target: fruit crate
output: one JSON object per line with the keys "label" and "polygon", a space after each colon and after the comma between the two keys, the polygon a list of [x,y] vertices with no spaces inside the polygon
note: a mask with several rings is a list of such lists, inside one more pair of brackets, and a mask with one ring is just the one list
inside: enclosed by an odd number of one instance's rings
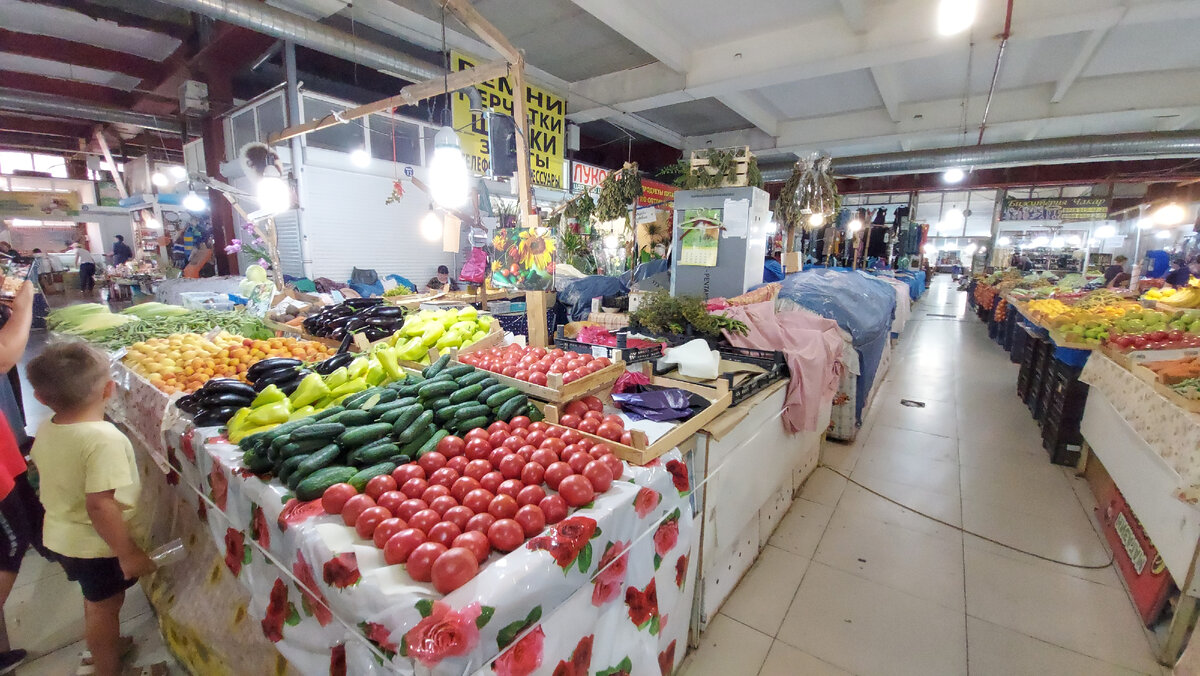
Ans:
{"label": "fruit crate", "polygon": [[[732,151],[734,155],[734,162],[736,166],[736,179],[732,180],[724,178],[718,188],[744,187],[749,185],[749,162],[754,156],[748,146],[727,147],[713,150]],[[717,175],[718,171],[710,166],[711,162],[707,155],[709,150],[692,151],[689,160],[690,170],[704,172],[711,176]]]}
{"label": "fruit crate", "polygon": [[559,326],[554,339],[555,347],[577,353],[590,354],[594,357],[606,357],[613,361],[623,361],[627,364],[631,364],[657,360],[663,356],[663,350],[661,345],[650,347],[637,348],[627,346],[628,330],[623,329],[615,332],[617,343],[615,347],[603,346],[570,339],[565,337],[565,327]]}
{"label": "fruit crate", "polygon": [[[787,366],[783,352],[742,348],[725,345],[716,345],[714,349],[718,351],[723,361],[737,362],[749,365],[761,370],[726,371],[720,374],[719,378],[727,383],[732,396],[731,406],[735,406],[764,390],[773,383],[790,377],[790,371]],[[655,366],[655,375],[664,376],[675,368],[673,364],[670,368],[660,370]]]}
{"label": "fruit crate", "polygon": [[[650,375],[651,384],[659,387],[678,388],[700,395],[710,402],[708,406],[651,443],[644,431],[631,428],[632,445],[626,445],[581,431],[582,436],[591,441],[608,445],[619,458],[636,465],[643,465],[684,444],[731,405],[732,395],[725,380],[719,378],[712,387],[689,382]],[[548,423],[557,424],[560,414],[558,407],[554,404],[546,404],[541,407]]]}
{"label": "fruit crate", "polygon": [[617,361],[600,370],[569,383],[562,383],[562,374],[547,374],[548,382],[546,386],[537,385],[491,371],[487,371],[498,382],[518,389],[532,399],[553,403],[565,403],[598,392],[610,390],[613,383],[625,372],[626,364],[622,361]]}

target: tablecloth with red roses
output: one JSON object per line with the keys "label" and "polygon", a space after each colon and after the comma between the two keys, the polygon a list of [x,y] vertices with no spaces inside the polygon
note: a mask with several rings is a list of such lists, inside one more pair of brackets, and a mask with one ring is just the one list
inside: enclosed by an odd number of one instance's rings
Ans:
{"label": "tablecloth with red roses", "polygon": [[677,450],[644,467],[628,467],[625,476],[591,505],[577,511],[507,555],[494,554],[473,580],[446,596],[408,577],[402,566],[387,566],[380,551],[321,509],[320,502],[300,503],[276,482],[264,482],[241,467],[240,451],[210,428],[194,430],[184,419],[164,422],[160,450],[176,476],[169,477],[188,495],[225,557],[225,565],[251,593],[250,612],[257,626],[296,670],[305,674],[496,674],[500,676],[535,674],[613,676],[619,674],[660,676],[671,673],[685,653],[695,574],[693,521],[688,470]]}

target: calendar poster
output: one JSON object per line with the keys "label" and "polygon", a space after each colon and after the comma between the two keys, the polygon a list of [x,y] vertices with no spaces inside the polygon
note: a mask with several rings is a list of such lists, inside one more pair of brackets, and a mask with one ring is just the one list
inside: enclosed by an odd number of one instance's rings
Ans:
{"label": "calendar poster", "polygon": [[683,211],[683,220],[679,226],[681,234],[680,239],[681,248],[679,261],[680,265],[713,267],[717,265],[717,257],[722,226],[720,209],[692,209]]}

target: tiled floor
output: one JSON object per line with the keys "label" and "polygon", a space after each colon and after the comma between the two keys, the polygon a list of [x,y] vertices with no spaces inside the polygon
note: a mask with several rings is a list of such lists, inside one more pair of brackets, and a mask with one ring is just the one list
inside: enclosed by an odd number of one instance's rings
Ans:
{"label": "tiled floor", "polygon": [[[685,676],[851,674],[870,676],[968,674],[1029,675],[1169,674],[1155,662],[1151,641],[1113,569],[1085,570],[1045,562],[984,541],[891,504],[824,468],[817,468],[757,561],[702,637],[702,646],[687,659]],[[827,443],[822,462],[880,493],[944,521],[1045,556],[1083,564],[1103,564],[1110,554],[1093,527],[1091,494],[1071,470],[1051,465],[1042,449],[1037,426],[1015,394],[1016,370],[1004,351],[986,337],[986,327],[967,312],[964,296],[942,275],[916,306],[875,403],[855,444]],[[900,398],[924,401],[923,409],[900,405]]]}

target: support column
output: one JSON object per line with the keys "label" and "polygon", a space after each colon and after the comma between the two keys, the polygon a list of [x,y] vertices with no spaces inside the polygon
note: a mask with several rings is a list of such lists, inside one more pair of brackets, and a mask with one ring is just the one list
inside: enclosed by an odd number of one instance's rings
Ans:
{"label": "support column", "polygon": [[[303,135],[296,135],[289,140],[291,172],[296,181],[297,206],[296,211],[296,220],[301,259],[305,276],[312,278],[312,260],[308,250],[307,238],[304,231],[303,202],[305,198],[304,157]],[[303,122],[300,106],[299,84],[296,60],[295,42],[286,41],[283,48],[286,81],[285,96],[288,126],[297,125]]]}
{"label": "support column", "polygon": [[[232,207],[223,194],[215,189],[208,189],[214,245],[213,259],[218,275],[237,275],[240,271],[236,254],[225,254],[225,248],[236,235],[237,225]],[[225,148],[225,138],[223,122],[216,114],[211,114],[201,120],[205,167],[205,174],[224,183],[227,179],[220,174],[220,165],[224,158]],[[205,72],[210,99],[217,101],[233,101],[231,77],[227,73]]]}

